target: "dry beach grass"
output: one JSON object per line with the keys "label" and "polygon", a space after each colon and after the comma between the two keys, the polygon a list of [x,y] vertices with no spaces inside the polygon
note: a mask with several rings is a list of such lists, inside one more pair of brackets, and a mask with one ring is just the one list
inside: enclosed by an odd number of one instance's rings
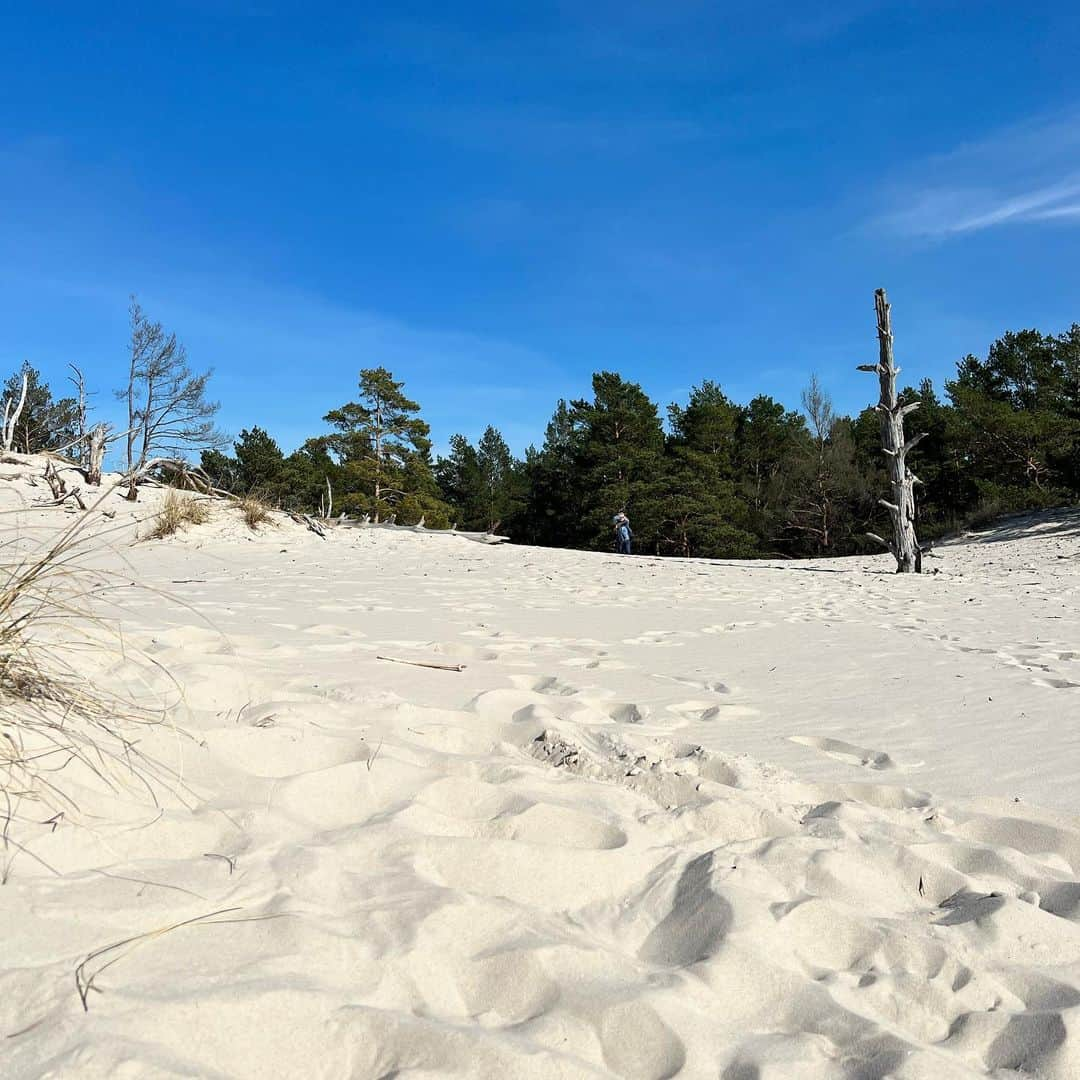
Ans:
{"label": "dry beach grass", "polygon": [[245,524],[253,531],[257,530],[260,525],[273,523],[272,509],[263,499],[253,494],[249,494],[238,499],[237,504]]}
{"label": "dry beach grass", "polygon": [[209,500],[171,488],[167,488],[162,502],[153,520],[147,539],[162,539],[175,534],[186,525],[202,525],[210,520],[211,510]]}
{"label": "dry beach grass", "polygon": [[140,735],[147,726],[165,722],[163,712],[151,710],[88,675],[87,657],[138,667],[138,657],[125,647],[114,614],[103,613],[116,582],[113,575],[89,564],[108,542],[108,528],[95,528],[104,522],[96,505],[39,543],[17,536],[7,541],[8,560],[0,566],[0,797],[2,803],[4,864],[0,877],[5,883],[19,854],[46,864],[21,842],[22,826],[55,827],[64,818],[79,820],[80,808],[75,792],[90,781],[111,793],[134,786],[153,800],[163,784],[175,791],[178,778],[173,770],[140,750]]}

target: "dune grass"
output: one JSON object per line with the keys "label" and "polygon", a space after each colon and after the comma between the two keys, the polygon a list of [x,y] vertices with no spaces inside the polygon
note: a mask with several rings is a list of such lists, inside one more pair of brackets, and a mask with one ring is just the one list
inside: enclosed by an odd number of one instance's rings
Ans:
{"label": "dune grass", "polygon": [[237,505],[245,522],[252,531],[256,531],[261,524],[273,524],[271,507],[255,494],[248,494],[237,499]]}
{"label": "dune grass", "polygon": [[27,553],[17,536],[0,548],[0,859],[0,883],[6,881],[20,852],[52,870],[18,838],[35,826],[51,827],[79,817],[78,792],[90,786],[115,793],[136,790],[156,804],[163,787],[178,793],[182,785],[177,774],[145,753],[138,744],[148,727],[163,724],[164,713],[144,708],[86,672],[140,663],[121,638],[114,620],[101,613],[119,583],[109,574],[95,568],[93,558],[109,541],[89,526],[100,515],[92,507],[50,541]]}
{"label": "dune grass", "polygon": [[210,520],[211,513],[208,501],[192,496],[182,494],[175,489],[169,488],[163,502],[152,522],[151,530],[147,535],[146,539],[161,539],[175,534],[187,525],[203,524]]}

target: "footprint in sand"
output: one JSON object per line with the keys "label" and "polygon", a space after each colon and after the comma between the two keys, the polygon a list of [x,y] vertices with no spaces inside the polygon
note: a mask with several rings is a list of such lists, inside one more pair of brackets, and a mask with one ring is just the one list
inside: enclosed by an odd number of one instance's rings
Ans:
{"label": "footprint in sand", "polygon": [[561,661],[562,665],[568,667],[589,670],[626,670],[631,666],[616,659],[604,657],[595,658],[583,657],[575,657]]}
{"label": "footprint in sand", "polygon": [[606,706],[609,718],[618,723],[639,724],[648,719],[650,712],[646,706],[630,702],[617,704],[612,706]]}
{"label": "footprint in sand", "polygon": [[833,738],[796,735],[788,737],[790,741],[816,749],[827,756],[844,763],[879,770],[891,769],[897,766],[887,753],[866,748]]}
{"label": "footprint in sand", "polygon": [[511,676],[511,681],[521,689],[550,696],[569,697],[579,693],[579,688],[563,681],[554,675],[543,675],[538,677],[528,676]]}
{"label": "footprint in sand", "polygon": [[655,674],[654,678],[670,682],[707,692],[727,695],[732,693],[732,687],[722,681],[691,676],[679,676],[659,674]]}
{"label": "footprint in sand", "polygon": [[1080,687],[1080,683],[1061,678],[1034,678],[1031,682],[1035,685],[1049,688],[1064,689],[1074,689]]}
{"label": "footprint in sand", "polygon": [[732,719],[738,717],[758,716],[757,710],[746,706],[735,705],[725,702],[717,702],[705,700],[688,700],[668,705],[667,710],[681,716],[691,719],[708,722],[723,718]]}
{"label": "footprint in sand", "polygon": [[615,1075],[636,1080],[665,1080],[681,1072],[686,1062],[686,1048],[682,1041],[663,1021],[656,1011],[643,1000],[623,1002],[608,1008],[602,1016],[598,1030],[604,1061]]}
{"label": "footprint in sand", "polygon": [[625,645],[644,645],[658,647],[676,647],[682,645],[682,642],[674,640],[678,632],[661,630],[646,630],[639,636],[622,640]]}

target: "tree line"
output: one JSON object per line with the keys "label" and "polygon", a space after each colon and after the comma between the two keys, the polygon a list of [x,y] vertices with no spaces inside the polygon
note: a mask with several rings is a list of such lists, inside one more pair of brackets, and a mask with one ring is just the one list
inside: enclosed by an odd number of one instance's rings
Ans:
{"label": "tree line", "polygon": [[[430,428],[402,382],[381,366],[361,370],[355,398],[325,413],[324,429],[287,455],[266,430],[253,424],[228,445],[213,423],[218,406],[207,398],[210,373],[192,373],[181,343],[132,302],[129,377],[117,394],[127,406],[129,429],[108,436],[122,447],[134,497],[137,477],[162,456],[199,456],[199,465],[215,486],[308,514],[365,516],[370,520],[501,532],[522,543],[610,551],[612,514],[624,509],[632,519],[637,550],[663,555],[725,557],[840,555],[881,550],[865,534],[887,531],[888,517],[877,501],[888,489],[876,412],[869,407],[853,417],[837,413],[825,388],[813,377],[802,393],[802,410],[792,410],[765,394],[738,404],[713,380],[703,380],[684,401],[661,408],[636,384],[611,371],[593,375],[590,397],[558,401],[541,443],[517,459],[494,425],[475,442],[454,434],[444,455],[434,455]],[[986,357],[965,356],[940,395],[929,380],[903,390],[900,400],[920,403],[914,426],[925,434],[911,462],[917,476],[918,533],[924,539],[1005,513],[1076,502],[1080,497],[1080,323],[1063,333],[1009,332],[993,343]],[[55,398],[36,370],[26,365],[7,380],[3,400],[18,398],[26,375],[26,401],[14,429],[13,448],[26,452],[77,444],[87,428],[85,387],[78,381],[78,396]]]}

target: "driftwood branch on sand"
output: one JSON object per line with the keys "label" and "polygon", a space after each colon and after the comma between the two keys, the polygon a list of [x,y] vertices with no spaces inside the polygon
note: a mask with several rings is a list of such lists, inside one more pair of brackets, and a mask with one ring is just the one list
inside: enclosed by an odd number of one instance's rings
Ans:
{"label": "driftwood branch on sand", "polygon": [[465,670],[466,665],[460,663],[456,664],[445,664],[433,662],[405,659],[381,655],[377,655],[375,659],[389,662],[432,669],[456,672],[461,672]]}
{"label": "driftwood branch on sand", "polygon": [[286,511],[289,518],[296,523],[304,525],[318,536],[325,539],[327,535],[324,526],[316,519],[306,514],[303,514],[292,511]]}

